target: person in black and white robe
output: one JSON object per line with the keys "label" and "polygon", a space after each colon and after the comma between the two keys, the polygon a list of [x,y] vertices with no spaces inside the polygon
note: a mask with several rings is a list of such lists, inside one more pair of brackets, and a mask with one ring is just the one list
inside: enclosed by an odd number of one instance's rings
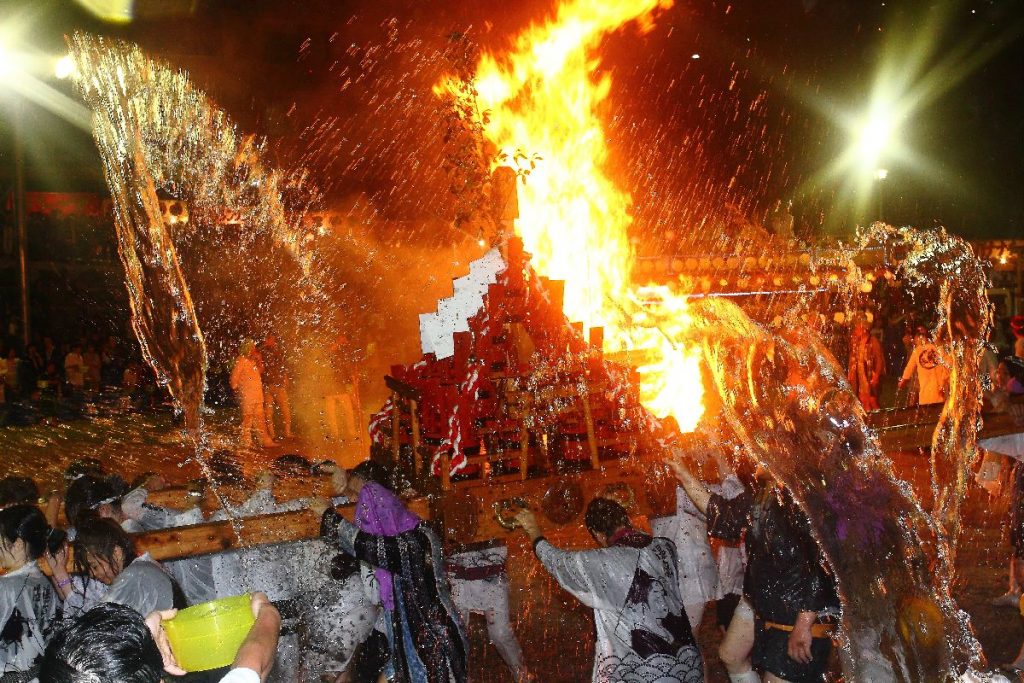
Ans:
{"label": "person in black and white robe", "polygon": [[676,552],[671,540],[654,537],[632,526],[624,508],[616,502],[596,497],[587,508],[585,524],[601,548],[587,551],[566,551],[556,548],[542,536],[533,513],[522,509],[515,518],[531,539],[538,559],[561,586],[594,611],[597,639],[592,680],[596,683],[702,683],[704,679],[702,658],[696,645],[679,591]]}

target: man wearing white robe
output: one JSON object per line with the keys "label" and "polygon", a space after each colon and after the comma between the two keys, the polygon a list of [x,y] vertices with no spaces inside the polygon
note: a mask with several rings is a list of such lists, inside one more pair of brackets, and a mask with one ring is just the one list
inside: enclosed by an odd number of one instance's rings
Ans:
{"label": "man wearing white robe", "polygon": [[676,554],[673,543],[669,539],[655,538],[632,527],[622,506],[608,499],[594,498],[587,509],[585,524],[601,548],[587,551],[562,551],[551,544],[542,536],[531,510],[521,510],[515,518],[531,539],[538,559],[561,586],[594,611],[597,639],[592,680],[596,683],[702,683],[704,679],[702,658],[695,642],[679,593]]}

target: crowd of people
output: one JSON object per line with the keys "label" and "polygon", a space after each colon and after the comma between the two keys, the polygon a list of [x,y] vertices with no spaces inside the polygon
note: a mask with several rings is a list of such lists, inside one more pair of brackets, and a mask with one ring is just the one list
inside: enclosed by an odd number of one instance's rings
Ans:
{"label": "crowd of people", "polygon": [[[919,405],[940,404],[945,401],[950,377],[951,357],[947,347],[948,339],[942,331],[935,333],[922,323],[906,318],[877,320],[866,314],[858,314],[850,327],[848,349],[833,349],[839,358],[847,357],[847,379],[866,410]],[[982,360],[983,384],[986,389],[986,398],[990,403],[994,392],[1021,393],[1024,382],[1024,317],[1018,315],[1007,320],[1011,336],[1004,344],[994,343],[986,350]]]}
{"label": "crowd of people", "polygon": [[[512,626],[507,547],[500,540],[447,552],[434,527],[406,507],[409,492],[388,467],[370,459],[349,471],[330,461],[312,462],[296,454],[278,457],[268,471],[249,477],[235,454],[219,450],[204,463],[205,485],[216,489],[217,509],[160,507],[148,499],[167,484],[160,475],[143,474],[130,484],[95,460],[79,460],[66,471],[66,491],[43,497],[31,478],[7,477],[0,488],[0,682],[158,680],[180,674],[159,624],[183,607],[233,595],[252,594],[256,627],[232,670],[190,675],[189,681],[466,681],[470,652],[465,627],[474,612],[485,616],[489,638],[516,681],[535,681]],[[733,683],[824,680],[840,611],[835,582],[811,535],[807,518],[788,492],[765,471],[747,471],[718,452],[696,464],[678,451],[666,453],[666,463],[678,481],[674,513],[650,520],[651,533],[634,524],[623,504],[612,496],[592,499],[583,522],[598,548],[586,551],[563,550],[545,538],[532,511],[523,508],[515,519],[530,541],[537,561],[560,586],[595,613],[593,680],[704,681],[708,659],[697,636],[707,607],[713,604],[722,639],[717,654]],[[158,562],[137,548],[134,534],[207,522],[310,509],[320,520],[320,538],[226,550]],[[279,412],[284,435],[290,435],[288,379],[278,341],[270,336],[259,345],[244,342],[230,376],[242,413],[242,437],[273,443],[268,408]],[[920,404],[943,400],[942,363],[942,341],[920,336],[908,348],[900,379],[917,381]],[[860,321],[852,327],[850,383],[860,395],[870,391],[887,359],[880,343]],[[1020,359],[1009,354],[994,365],[991,398],[1024,394]],[[73,345],[65,355],[65,381],[75,386],[90,373],[90,360]],[[1010,594],[1018,600],[1024,544],[1016,543]],[[114,626],[131,634],[123,648],[96,634]],[[1014,517],[1024,521],[1024,486],[1016,487]],[[285,483],[310,495],[287,500],[278,489]],[[141,666],[150,678],[126,679],[119,672]],[[346,502],[356,505],[351,523],[335,510]],[[1017,347],[1024,347],[1024,320],[1014,320]],[[333,499],[313,496],[328,479]]]}
{"label": "crowd of people", "polygon": [[22,344],[11,334],[0,340],[0,425],[31,425],[43,417],[74,418],[84,415],[84,405],[89,400],[104,402],[117,409],[146,409],[166,400],[166,394],[159,390],[152,371],[138,356],[127,351],[115,336],[95,334],[61,343],[46,335],[38,335],[27,345]]}
{"label": "crowd of people", "polygon": [[[231,367],[229,383],[240,412],[239,447],[250,448],[254,442],[261,447],[272,447],[276,445],[278,422],[281,428],[281,439],[293,439],[290,400],[292,380],[287,358],[277,338],[271,333],[259,345],[250,340],[242,340]],[[328,365],[333,373],[321,386],[321,435],[339,448],[365,446],[359,425],[364,420],[362,394],[370,365],[375,361],[375,346],[372,342],[359,349],[342,333],[327,348]]]}
{"label": "crowd of people", "polygon": [[[166,483],[161,476],[145,473],[129,484],[94,460],[77,461],[66,472],[66,491],[43,498],[31,478],[8,477],[0,485],[0,682],[155,681],[180,673],[159,624],[183,607],[233,595],[252,594],[257,625],[251,646],[241,649],[234,670],[190,675],[189,681],[466,681],[470,652],[465,627],[473,613],[485,616],[488,635],[516,682],[535,680],[512,627],[506,545],[498,540],[446,552],[434,527],[410,510],[395,471],[370,459],[349,471],[329,461],[311,462],[296,454],[278,457],[267,472],[248,477],[233,452],[218,451],[206,460],[206,485],[215,488],[220,505],[208,515],[199,507],[172,509],[148,501]],[[652,520],[653,534],[632,523],[624,506],[612,497],[595,497],[586,509],[585,526],[598,547],[588,551],[561,550],[544,538],[532,512],[524,509],[515,517],[540,563],[556,582],[594,612],[596,627],[593,680],[704,681],[706,664],[696,634],[706,606],[714,602],[724,638],[719,653],[732,681],[784,681],[819,681],[827,667],[838,603],[833,580],[821,561],[803,512],[765,472],[738,473],[721,454],[701,471],[712,484],[705,484],[678,451],[665,456],[679,483],[674,514]],[[232,518],[311,509],[321,521],[319,538],[233,549],[158,562],[136,547],[136,533]],[[334,498],[301,497],[282,502],[281,485],[297,491],[330,490]],[[111,627],[127,631],[125,642],[116,645],[99,633]],[[346,502],[356,504],[351,523],[335,509]],[[135,678],[120,677],[133,666],[147,672]]]}

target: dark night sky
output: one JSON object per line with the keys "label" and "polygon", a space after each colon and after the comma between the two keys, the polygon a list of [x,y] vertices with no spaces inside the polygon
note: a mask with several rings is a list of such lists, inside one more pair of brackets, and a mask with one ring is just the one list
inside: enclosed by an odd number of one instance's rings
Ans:
{"label": "dark night sky", "polygon": [[[864,110],[880,63],[893,63],[897,73],[908,72],[914,42],[932,46],[920,74],[932,77],[938,94],[912,114],[900,135],[921,163],[888,160],[887,219],[926,227],[938,223],[969,236],[1024,236],[1024,64],[1022,0],[958,2],[872,2],[856,0],[778,0],[774,2],[678,0],[646,37],[624,29],[605,41],[602,64],[616,79],[607,113],[616,173],[634,194],[639,229],[657,231],[671,224],[694,225],[729,202],[756,216],[777,197],[794,197],[798,218],[809,220],[823,210],[836,222],[848,223],[873,217],[833,208],[841,195],[838,179],[823,179],[819,172],[841,153],[851,137],[835,120],[839,114]],[[436,141],[424,138],[431,129],[428,85],[444,65],[430,57],[445,47],[448,34],[468,28],[483,48],[497,52],[518,29],[550,12],[551,2],[391,0],[272,2],[268,0],[199,1],[194,13],[166,13],[176,2],[138,2],[142,14],[147,6],[163,6],[166,17],[140,17],[126,28],[99,24],[69,2],[0,0],[0,23],[21,22],[33,48],[57,53],[63,32],[78,28],[124,37],[186,69],[245,129],[267,134],[279,163],[310,157],[323,185],[337,194],[367,191],[387,214],[399,215],[444,213],[435,198]],[[33,106],[27,117],[32,189],[101,189],[101,171],[88,137]],[[0,111],[0,189],[8,190],[12,171],[9,105]],[[314,138],[300,134],[316,120],[333,122]]]}

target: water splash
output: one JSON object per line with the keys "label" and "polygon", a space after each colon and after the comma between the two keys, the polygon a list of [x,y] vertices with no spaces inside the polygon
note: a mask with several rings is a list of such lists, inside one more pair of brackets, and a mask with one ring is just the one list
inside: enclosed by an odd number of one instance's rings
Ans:
{"label": "water splash", "polygon": [[182,411],[191,438],[199,445],[201,438],[201,411],[207,371],[207,349],[175,241],[186,228],[172,226],[160,213],[158,192],[162,191],[189,202],[190,223],[210,223],[230,217],[246,225],[246,240],[265,235],[293,256],[301,268],[305,296],[314,297],[317,289],[311,279],[312,266],[311,235],[302,230],[302,211],[285,211],[285,191],[306,195],[311,203],[317,194],[302,175],[290,177],[265,166],[261,160],[262,146],[253,138],[240,135],[223,111],[217,108],[184,74],[146,56],[138,47],[78,32],[68,40],[79,77],[75,80],[80,94],[94,112],[93,131],[113,201],[119,252],[125,271],[134,328],[145,357]]}
{"label": "water splash", "polygon": [[931,445],[932,516],[955,549],[961,529],[960,508],[966,492],[970,474],[978,458],[977,437],[980,426],[983,393],[981,361],[991,328],[991,312],[987,294],[987,279],[982,262],[963,238],[949,234],[944,230],[922,231],[876,223],[857,234],[856,249],[882,244],[888,252],[895,254],[898,266],[895,275],[922,309],[932,311],[934,319],[931,335],[940,347],[949,372],[949,385]]}
{"label": "water splash", "polygon": [[[774,332],[750,319],[738,306],[724,299],[707,299],[691,304],[695,333],[720,403],[720,412],[704,421],[700,434],[718,447],[739,448],[766,466],[777,480],[789,488],[810,519],[816,537],[838,581],[843,607],[843,667],[850,680],[919,681],[958,677],[980,661],[980,647],[951,595],[953,573],[950,529],[958,528],[957,514],[973,452],[960,450],[976,440],[979,384],[965,380],[977,367],[985,324],[966,330],[961,323],[952,355],[951,389],[935,439],[934,470],[957,473],[954,479],[933,479],[938,491],[935,518],[924,511],[907,483],[897,477],[845,376],[845,372],[815,333],[798,324]],[[861,245],[882,240],[899,245],[908,286],[915,278],[939,283],[941,322],[952,330],[960,320],[983,321],[987,314],[979,262],[961,240],[943,234],[877,227],[865,234]],[[853,271],[846,284],[856,283],[858,273]],[[947,274],[948,279],[934,280],[936,272]]]}

